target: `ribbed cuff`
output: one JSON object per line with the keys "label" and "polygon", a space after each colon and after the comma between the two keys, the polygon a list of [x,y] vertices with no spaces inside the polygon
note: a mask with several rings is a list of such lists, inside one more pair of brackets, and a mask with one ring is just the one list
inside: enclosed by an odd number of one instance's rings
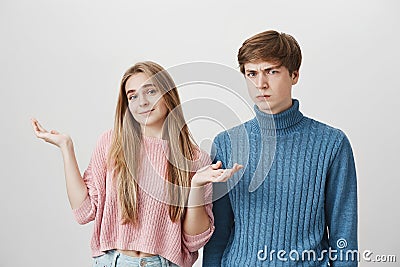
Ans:
{"label": "ribbed cuff", "polygon": [[89,214],[90,214],[92,209],[91,200],[88,194],[87,196],[80,206],[72,210],[74,216],[76,221],[80,224],[84,224],[88,222],[87,219]]}
{"label": "ribbed cuff", "polygon": [[197,251],[206,244],[211,237],[215,229],[215,228],[214,224],[212,226],[202,233],[195,235],[190,235],[184,232],[183,233],[183,242],[190,252],[194,252]]}

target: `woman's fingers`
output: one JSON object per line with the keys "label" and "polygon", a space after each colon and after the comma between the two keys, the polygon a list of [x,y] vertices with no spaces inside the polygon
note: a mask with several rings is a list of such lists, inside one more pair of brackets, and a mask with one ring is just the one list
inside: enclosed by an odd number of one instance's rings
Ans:
{"label": "woman's fingers", "polygon": [[33,128],[35,132],[36,133],[40,131],[40,130],[37,125],[36,122],[36,120],[35,119],[31,119],[31,123]]}
{"label": "woman's fingers", "polygon": [[57,146],[61,148],[61,146],[68,144],[69,141],[73,142],[72,141],[69,135],[61,133],[56,130],[52,129],[53,130],[48,131],[40,125],[40,124],[35,118],[31,118],[32,125],[34,129],[37,138],[41,139],[46,142]]}
{"label": "woman's fingers", "polygon": [[236,167],[235,165],[233,169],[234,171],[235,172],[236,172],[243,168],[243,165],[237,164],[235,162]]}
{"label": "woman's fingers", "polygon": [[224,182],[228,180],[231,176],[229,173],[228,169],[227,171],[225,171],[222,175],[217,178],[215,182]]}
{"label": "woman's fingers", "polygon": [[40,130],[40,131],[45,132],[47,132],[47,130],[43,128],[39,122],[37,121],[36,123],[38,127]]}
{"label": "woman's fingers", "polygon": [[[206,184],[210,182],[224,182],[230,178],[235,173],[240,170],[243,166],[236,163],[233,165],[231,169],[221,169],[219,168],[223,165],[221,161],[217,161],[217,163],[206,166],[198,170],[194,178],[198,184]],[[54,129],[50,132],[53,133]]]}
{"label": "woman's fingers", "polygon": [[52,139],[52,135],[54,134],[58,134],[58,132],[54,130],[52,130],[49,132],[41,126],[37,119],[33,118],[31,119],[34,130],[37,137],[47,142],[54,143]]}
{"label": "woman's fingers", "polygon": [[236,163],[235,163],[233,167],[230,169],[225,169],[221,176],[218,177],[215,182],[224,182],[226,181],[233,176],[233,174],[237,172],[238,171],[243,168],[243,166]]}
{"label": "woman's fingers", "polygon": [[41,132],[47,132],[47,129],[46,131],[34,117],[32,120],[32,123],[36,131]]}
{"label": "woman's fingers", "polygon": [[48,140],[49,134],[37,121],[38,120],[32,120],[32,125],[33,125],[36,136],[37,137],[46,141],[47,138]]}
{"label": "woman's fingers", "polygon": [[223,182],[227,180],[231,175],[230,174],[230,169],[225,169],[223,173],[218,177],[217,178],[215,181],[216,182]]}
{"label": "woman's fingers", "polygon": [[39,128],[35,122],[32,122],[32,124],[36,137],[41,138],[43,138],[43,134],[44,134]]}
{"label": "woman's fingers", "polygon": [[207,168],[207,173],[204,173],[204,177],[211,177],[215,178],[220,176],[223,172],[223,170],[221,169],[213,170],[215,169],[210,168],[208,170]]}
{"label": "woman's fingers", "polygon": [[48,132],[42,132],[40,131],[36,134],[38,138],[42,139],[47,142],[49,141],[50,137],[50,133]]}
{"label": "woman's fingers", "polygon": [[222,167],[222,162],[221,161],[217,161],[216,163],[211,165],[211,167],[215,170],[216,170]]}

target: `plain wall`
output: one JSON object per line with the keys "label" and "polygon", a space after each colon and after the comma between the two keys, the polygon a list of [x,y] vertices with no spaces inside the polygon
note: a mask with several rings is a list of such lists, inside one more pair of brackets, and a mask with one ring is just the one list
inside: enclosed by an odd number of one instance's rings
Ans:
{"label": "plain wall", "polygon": [[[294,97],[300,100],[301,111],[306,115],[344,130],[351,142],[355,155],[359,187],[359,238],[360,250],[370,250],[377,254],[399,254],[400,238],[398,227],[400,218],[396,204],[400,202],[400,176],[397,167],[400,131],[398,113],[400,40],[397,32],[400,25],[398,13],[400,5],[397,0],[345,1],[199,1],[195,2],[165,1],[158,3],[140,1],[99,1],[1,0],[0,5],[0,20],[1,142],[1,167],[0,205],[1,209],[0,232],[0,266],[91,266],[89,243],[93,224],[81,226],[74,221],[67,198],[61,154],[57,148],[35,138],[29,119],[34,116],[48,129],[53,129],[70,134],[73,138],[79,166],[82,173],[87,166],[97,138],[103,131],[112,128],[119,83],[124,71],[138,60],[153,60],[167,68],[194,61],[214,62],[238,71],[237,50],[245,39],[268,28],[292,34],[302,46],[303,58],[299,82],[294,88]],[[200,94],[213,97],[228,106],[232,103],[220,89],[199,85],[196,90],[179,89],[183,100],[198,98]],[[202,144],[208,145],[218,130],[215,123],[213,130],[193,124],[191,128]],[[364,263],[360,266],[397,266],[396,263]],[[200,266],[200,259],[195,266]]]}

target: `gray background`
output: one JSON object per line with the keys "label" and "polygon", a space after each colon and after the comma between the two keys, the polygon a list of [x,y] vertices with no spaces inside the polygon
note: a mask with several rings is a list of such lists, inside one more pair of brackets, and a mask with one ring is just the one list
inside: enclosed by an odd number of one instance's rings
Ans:
{"label": "gray background", "polygon": [[[30,117],[35,116],[47,128],[69,133],[73,138],[81,173],[86,168],[96,140],[100,133],[112,127],[119,82],[124,71],[132,64],[141,60],[154,60],[167,68],[184,62],[201,61],[217,62],[237,70],[236,53],[242,42],[253,34],[269,29],[275,29],[292,34],[301,45],[304,57],[299,84],[294,87],[294,96],[299,99],[304,114],[344,130],[347,134],[354,149],[359,182],[359,232],[360,250],[370,249],[376,254],[396,254],[399,262],[400,235],[398,229],[399,215],[396,203],[400,202],[398,161],[400,127],[397,108],[400,46],[399,33],[399,1],[240,1],[200,1],[193,3],[166,1],[157,4],[129,1],[53,1],[48,0],[24,1],[1,0],[0,5],[0,24],[1,138],[1,169],[0,204],[1,209],[0,232],[0,266],[91,266],[89,246],[92,224],[80,226],[73,220],[66,194],[61,154],[57,148],[36,139],[30,125]],[[216,131],[206,131],[201,127],[193,127],[196,136],[211,139]],[[394,266],[398,264],[362,262],[361,266]],[[192,89],[191,93],[182,93],[183,99],[196,97],[198,92]],[[222,101],[228,102],[221,93]]]}

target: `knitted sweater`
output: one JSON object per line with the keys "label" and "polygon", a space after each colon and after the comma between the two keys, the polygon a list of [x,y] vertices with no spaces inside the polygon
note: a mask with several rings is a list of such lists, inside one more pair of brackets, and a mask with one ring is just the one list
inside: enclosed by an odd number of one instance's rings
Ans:
{"label": "knitted sweater", "polygon": [[[184,233],[181,222],[172,222],[169,216],[168,206],[164,200],[164,186],[168,152],[169,150],[168,141],[157,138],[143,136],[143,142],[144,148],[141,157],[141,167],[138,174],[138,221],[136,225],[128,224],[122,225],[118,204],[116,184],[113,178],[113,172],[107,168],[106,161],[107,153],[111,144],[112,130],[102,134],[98,140],[89,164],[83,175],[83,179],[88,189],[88,195],[81,205],[72,211],[78,223],[85,224],[94,220],[94,229],[91,241],[92,256],[95,257],[104,254],[104,251],[112,249],[135,250],[160,255],[180,266],[192,266],[198,256],[198,251],[210,238],[214,230],[212,208],[212,204],[206,205],[206,210],[209,215],[211,228],[200,234],[194,236]],[[211,160],[208,154],[200,150],[194,163],[193,168],[197,170],[206,165],[211,164]],[[212,193],[212,185],[208,184],[205,193],[211,197]]]}
{"label": "knitted sweater", "polygon": [[[203,266],[329,266],[357,266],[357,260],[353,261],[351,256],[346,256],[347,250],[358,250],[357,231],[357,185],[355,167],[352,150],[349,141],[343,132],[304,116],[299,110],[299,102],[293,99],[293,104],[289,109],[274,115],[264,113],[254,106],[256,117],[248,122],[221,133],[214,140],[216,151],[214,161],[221,160],[224,166],[230,168],[235,161],[245,166],[238,179],[232,178],[226,183],[214,184],[214,197],[225,189],[230,192],[214,202],[213,209],[216,229],[214,234],[204,249]],[[314,251],[316,256],[308,256],[308,251]],[[334,250],[329,257],[329,247]]]}

